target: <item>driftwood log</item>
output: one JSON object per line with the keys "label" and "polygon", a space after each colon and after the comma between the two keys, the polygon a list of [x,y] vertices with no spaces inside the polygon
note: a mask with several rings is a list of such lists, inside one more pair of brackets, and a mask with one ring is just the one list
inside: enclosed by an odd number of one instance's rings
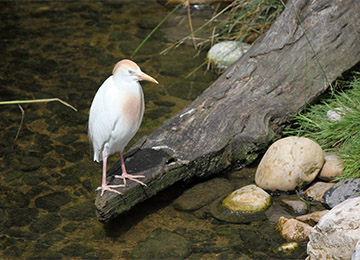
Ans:
{"label": "driftwood log", "polygon": [[[99,220],[105,222],[128,210],[136,204],[154,195],[163,189],[180,180],[188,180],[194,177],[205,177],[219,172],[236,163],[249,164],[275,139],[288,119],[290,114],[296,114],[308,103],[313,101],[330,86],[331,82],[360,61],[360,2],[356,0],[294,0],[289,2],[284,10],[268,31],[243,57],[230,67],[206,90],[192,103],[166,122],[149,136],[141,140],[131,148],[126,157],[126,164],[129,172],[146,175],[147,188],[130,181],[130,185],[122,190],[122,196],[107,192],[101,198],[98,192],[95,203]],[[112,176],[121,172],[119,161],[109,172],[108,181],[117,183]]]}

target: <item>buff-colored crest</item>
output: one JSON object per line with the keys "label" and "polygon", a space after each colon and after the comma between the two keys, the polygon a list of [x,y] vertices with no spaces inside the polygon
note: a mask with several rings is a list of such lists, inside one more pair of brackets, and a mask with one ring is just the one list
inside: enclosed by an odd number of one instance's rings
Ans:
{"label": "buff-colored crest", "polygon": [[130,69],[136,71],[140,71],[140,69],[138,65],[134,62],[128,59],[126,59],[119,61],[114,67],[112,72],[113,76],[119,68],[123,68]]}

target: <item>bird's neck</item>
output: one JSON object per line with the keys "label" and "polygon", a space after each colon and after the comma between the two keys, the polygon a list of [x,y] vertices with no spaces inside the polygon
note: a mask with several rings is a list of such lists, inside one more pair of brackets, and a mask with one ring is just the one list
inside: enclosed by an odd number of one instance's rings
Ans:
{"label": "bird's neck", "polygon": [[114,84],[118,89],[122,91],[137,92],[141,89],[141,86],[138,81],[134,80],[130,78],[126,78],[121,76],[122,75],[115,75],[113,76]]}

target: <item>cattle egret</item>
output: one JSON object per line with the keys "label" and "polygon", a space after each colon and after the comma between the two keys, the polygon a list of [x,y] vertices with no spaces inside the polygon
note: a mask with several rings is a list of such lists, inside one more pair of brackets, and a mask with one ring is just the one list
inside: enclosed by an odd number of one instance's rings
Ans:
{"label": "cattle egret", "polygon": [[[141,70],[137,64],[130,60],[125,59],[120,61],[115,65],[111,76],[107,78],[98,90],[94,98],[90,109],[88,126],[90,139],[92,143],[94,152],[94,161],[98,162],[103,161],[103,166],[102,185],[97,189],[101,189],[101,197],[106,190],[120,194],[120,192],[113,188],[124,187],[126,184],[126,179],[132,180],[146,186],[146,185],[136,178],[145,178],[141,175],[131,175],[127,173],[122,152],[125,147],[139,129],[144,113],[144,95],[139,81],[144,80],[159,84],[156,80],[143,72]],[[116,178],[122,178],[124,183],[120,185],[108,185],[106,181],[106,176],[107,158],[118,151],[120,155],[122,171],[122,175],[115,175]]]}

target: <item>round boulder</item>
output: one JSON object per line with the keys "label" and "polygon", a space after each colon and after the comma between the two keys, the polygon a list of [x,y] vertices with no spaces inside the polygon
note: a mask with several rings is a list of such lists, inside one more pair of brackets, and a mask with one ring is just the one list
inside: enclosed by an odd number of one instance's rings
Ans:
{"label": "round boulder", "polygon": [[248,223],[266,218],[264,213],[267,208],[271,205],[271,196],[263,190],[255,185],[247,185],[233,192],[224,198],[223,197],[213,202],[210,210],[212,215],[216,218],[223,221],[234,223]]}
{"label": "round boulder", "polygon": [[324,163],[324,153],[320,146],[315,142],[307,138],[291,136],[278,140],[270,146],[260,162],[257,169],[255,177],[255,181],[258,186],[264,189],[274,191],[278,190],[285,191],[294,190],[297,186],[301,186],[314,180]]}

